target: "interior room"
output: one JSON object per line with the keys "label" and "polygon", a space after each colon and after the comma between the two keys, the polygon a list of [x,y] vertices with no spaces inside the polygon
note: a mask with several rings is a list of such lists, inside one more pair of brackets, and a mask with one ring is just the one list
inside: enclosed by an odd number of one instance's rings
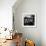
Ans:
{"label": "interior room", "polygon": [[46,46],[46,0],[0,0],[0,46]]}

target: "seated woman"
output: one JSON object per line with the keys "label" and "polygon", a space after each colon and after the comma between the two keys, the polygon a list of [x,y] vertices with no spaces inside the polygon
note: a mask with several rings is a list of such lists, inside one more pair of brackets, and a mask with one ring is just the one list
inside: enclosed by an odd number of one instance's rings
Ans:
{"label": "seated woman", "polygon": [[16,33],[15,35],[16,37],[15,38],[16,46],[22,46],[22,33]]}

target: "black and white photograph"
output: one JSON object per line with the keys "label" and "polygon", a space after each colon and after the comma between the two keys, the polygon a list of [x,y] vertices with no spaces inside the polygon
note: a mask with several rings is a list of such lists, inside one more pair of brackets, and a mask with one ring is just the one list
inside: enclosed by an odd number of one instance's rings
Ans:
{"label": "black and white photograph", "polygon": [[36,27],[36,14],[25,14],[27,15],[23,16],[23,26],[26,27]]}

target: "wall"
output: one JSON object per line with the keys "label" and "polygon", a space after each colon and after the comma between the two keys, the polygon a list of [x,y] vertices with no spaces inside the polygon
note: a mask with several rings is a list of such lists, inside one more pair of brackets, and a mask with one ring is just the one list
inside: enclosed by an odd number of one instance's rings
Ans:
{"label": "wall", "polygon": [[12,8],[13,4],[17,1],[15,0],[0,0],[0,27],[6,27],[10,29],[12,29]]}
{"label": "wall", "polygon": [[41,38],[42,42],[42,46],[46,46],[46,0],[42,0],[41,3],[41,37],[42,39]]}
{"label": "wall", "polygon": [[[23,2],[21,2],[21,3],[16,9],[16,5],[15,4],[13,10],[14,14],[15,19],[14,17],[15,21],[14,24],[15,22],[15,28],[18,32],[22,32],[23,34],[23,36],[26,40],[26,38],[29,39],[34,40],[36,44],[36,46],[41,46],[41,1],[39,0],[23,0]],[[37,18],[36,19],[37,21],[36,22],[37,26],[35,28],[29,27],[23,27],[22,24],[22,19],[23,13],[26,13],[24,12],[29,13],[27,12],[31,13],[34,12],[36,14]]]}

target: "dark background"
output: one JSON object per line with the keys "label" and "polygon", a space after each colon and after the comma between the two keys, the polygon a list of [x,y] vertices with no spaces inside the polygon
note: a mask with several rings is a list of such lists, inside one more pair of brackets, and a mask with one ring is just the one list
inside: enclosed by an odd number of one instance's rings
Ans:
{"label": "dark background", "polygon": [[31,17],[26,17],[25,15],[24,19],[24,25],[34,26],[35,22],[35,15],[28,15]]}

